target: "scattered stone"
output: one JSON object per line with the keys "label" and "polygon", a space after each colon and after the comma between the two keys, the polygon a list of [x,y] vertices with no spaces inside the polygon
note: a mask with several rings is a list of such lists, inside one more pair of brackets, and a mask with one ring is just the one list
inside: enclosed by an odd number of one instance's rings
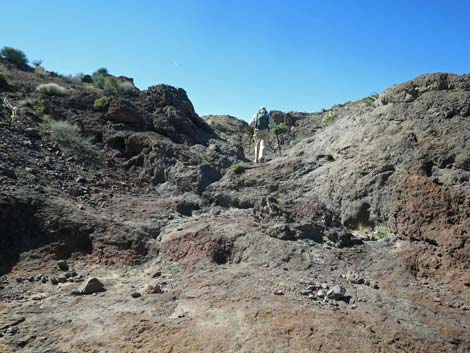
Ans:
{"label": "scattered stone", "polygon": [[325,290],[329,288],[328,284],[326,283],[322,283],[321,286],[322,289],[326,289]]}
{"label": "scattered stone", "polygon": [[374,282],[373,287],[375,289],[379,289],[379,286],[377,282]]}
{"label": "scattered stone", "polygon": [[40,137],[40,135],[38,129],[33,128],[29,127],[24,130],[25,135],[28,137],[32,138],[36,138]]}
{"label": "scattered stone", "polygon": [[300,294],[305,296],[311,294],[312,292],[313,291],[307,289],[305,290],[301,290]]}
{"label": "scattered stone", "polygon": [[141,294],[138,292],[134,292],[130,295],[134,298],[138,298],[141,297]]}
{"label": "scattered stone", "polygon": [[352,308],[350,309],[356,309],[357,307],[357,305],[356,304],[352,304],[350,307]]}
{"label": "scattered stone", "polygon": [[162,276],[162,272],[160,271],[156,271],[152,276],[152,278],[162,277],[160,276]]}
{"label": "scattered stone", "polygon": [[57,279],[58,279],[58,282],[63,283],[67,282],[67,278],[64,274],[63,276],[59,276]]}
{"label": "scattered stone", "polygon": [[70,295],[75,296],[83,295],[82,294],[82,293],[79,289],[75,289],[71,291]]}
{"label": "scattered stone", "polygon": [[96,278],[90,278],[82,287],[80,290],[81,294],[91,294],[102,291],[104,287],[103,283]]}
{"label": "scattered stone", "polygon": [[34,276],[30,276],[29,278],[28,276],[28,281],[30,282],[34,282],[35,281],[35,277]]}
{"label": "scattered stone", "polygon": [[327,295],[328,299],[338,300],[343,299],[346,292],[346,289],[343,287],[339,285],[336,285],[327,292]]}
{"label": "scattered stone", "polygon": [[59,282],[58,278],[56,277],[51,277],[50,280],[53,285],[57,285]]}
{"label": "scattered stone", "polygon": [[12,336],[16,334],[19,330],[17,326],[11,326],[6,329],[6,333]]}
{"label": "scattered stone", "polygon": [[68,272],[64,275],[68,278],[77,276],[77,274],[75,270],[72,269],[68,271],[66,271]]}
{"label": "scattered stone", "polygon": [[321,290],[318,290],[316,294],[318,298],[325,298],[327,293],[326,292],[324,289],[319,289]]}
{"label": "scattered stone", "polygon": [[281,296],[285,294],[282,290],[278,289],[280,290],[276,290],[274,293],[274,295],[278,295]]}
{"label": "scattered stone", "polygon": [[155,283],[156,284],[150,284],[147,289],[147,293],[150,294],[155,294],[162,293],[162,290],[159,284]]}
{"label": "scattered stone", "polygon": [[22,277],[17,277],[16,280],[17,283],[21,283],[24,282],[25,279]]}
{"label": "scattered stone", "polygon": [[61,270],[65,272],[69,270],[69,266],[67,262],[64,260],[62,260],[58,262],[57,265],[59,268]]}

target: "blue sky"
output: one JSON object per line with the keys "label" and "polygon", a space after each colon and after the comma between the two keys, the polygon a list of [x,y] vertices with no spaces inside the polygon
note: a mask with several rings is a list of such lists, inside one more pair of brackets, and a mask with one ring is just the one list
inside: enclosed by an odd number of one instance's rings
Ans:
{"label": "blue sky", "polygon": [[0,0],[0,46],[8,45],[23,49],[31,60],[42,59],[46,68],[63,74],[90,73],[104,66],[113,74],[132,76],[141,90],[153,84],[165,83],[184,88],[200,114],[228,114],[248,119],[261,104],[270,109],[305,111],[317,111],[337,103],[358,99],[424,73],[441,72],[468,73],[470,65],[470,1],[398,0],[392,1],[238,0],[168,0],[138,1],[44,0],[40,1]]}

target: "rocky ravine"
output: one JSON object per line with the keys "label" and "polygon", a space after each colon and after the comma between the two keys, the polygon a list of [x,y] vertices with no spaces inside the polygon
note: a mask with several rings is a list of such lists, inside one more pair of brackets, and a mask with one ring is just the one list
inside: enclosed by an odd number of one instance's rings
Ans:
{"label": "rocky ravine", "polygon": [[[467,352],[470,348],[469,218],[470,214],[470,77],[447,74],[426,75],[387,90],[374,101],[347,103],[321,113],[308,114],[275,112],[275,119],[288,125],[282,153],[271,152],[271,161],[256,166],[249,163],[251,149],[248,125],[229,116],[199,119],[184,90],[162,85],[110,98],[109,106],[96,110],[92,103],[104,93],[83,82],[74,82],[50,73],[41,75],[3,63],[8,68],[7,83],[1,86],[1,93],[17,110],[16,122],[10,122],[10,110],[2,105],[0,121],[0,352]],[[58,144],[52,133],[41,124],[45,117],[77,123],[84,135],[92,139],[92,152],[84,154]],[[51,81],[67,88],[66,96],[48,96],[36,91],[37,85]]]}

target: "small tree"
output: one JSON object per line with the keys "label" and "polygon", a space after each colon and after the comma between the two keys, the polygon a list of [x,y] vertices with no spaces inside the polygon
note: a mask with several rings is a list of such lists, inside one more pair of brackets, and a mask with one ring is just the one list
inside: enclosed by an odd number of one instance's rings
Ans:
{"label": "small tree", "polygon": [[27,65],[28,61],[28,60],[24,52],[20,50],[10,47],[4,46],[0,52],[0,57],[1,57],[9,61],[18,65],[23,66]]}
{"label": "small tree", "polygon": [[280,123],[273,127],[272,131],[276,136],[277,143],[278,147],[279,153],[281,153],[280,140],[280,135],[286,132],[288,129],[287,125],[284,123]]}

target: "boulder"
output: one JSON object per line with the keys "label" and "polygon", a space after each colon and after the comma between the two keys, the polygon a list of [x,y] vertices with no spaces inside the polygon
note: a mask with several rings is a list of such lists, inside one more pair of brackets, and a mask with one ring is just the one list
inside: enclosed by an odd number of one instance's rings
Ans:
{"label": "boulder", "polygon": [[91,294],[102,291],[104,290],[104,286],[102,282],[96,278],[89,278],[91,279],[87,280],[80,290],[81,294]]}
{"label": "boulder", "polygon": [[116,123],[135,124],[139,124],[143,122],[142,113],[137,109],[135,105],[128,100],[123,98],[113,98],[111,101],[107,112],[104,116],[105,119]]}

